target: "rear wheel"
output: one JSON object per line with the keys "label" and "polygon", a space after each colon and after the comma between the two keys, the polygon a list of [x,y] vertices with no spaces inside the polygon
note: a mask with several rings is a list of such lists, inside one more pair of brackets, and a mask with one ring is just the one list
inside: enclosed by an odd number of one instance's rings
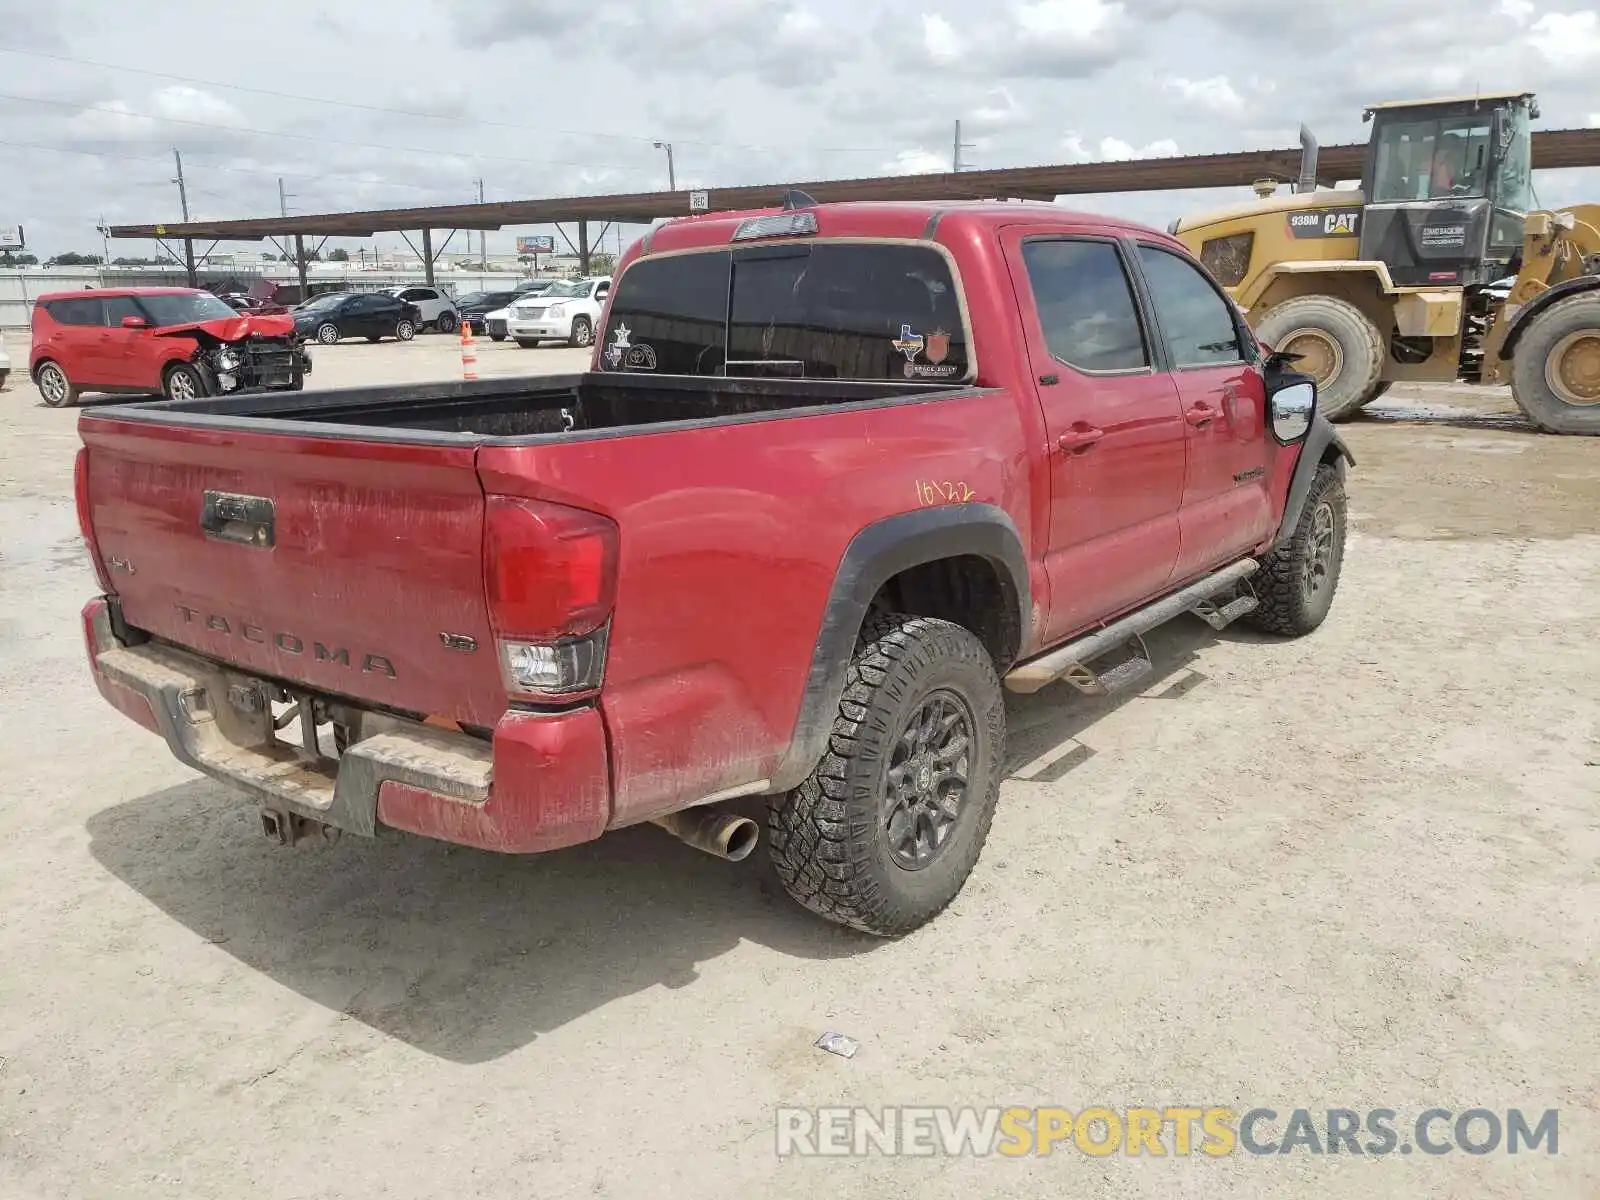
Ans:
{"label": "rear wheel", "polygon": [[572,347],[586,347],[592,345],[594,338],[593,324],[588,316],[580,315],[573,319],[569,342]]}
{"label": "rear wheel", "polygon": [[1301,356],[1292,366],[1316,378],[1318,389],[1317,412],[1332,421],[1345,419],[1374,398],[1385,356],[1383,341],[1376,326],[1353,304],[1328,296],[1306,296],[1289,300],[1270,310],[1257,329],[1259,337],[1277,351]]}
{"label": "rear wheel", "polygon": [[168,368],[163,378],[163,393],[166,399],[176,401],[196,399],[207,395],[204,382],[198,370],[193,365],[178,363]]}
{"label": "rear wheel", "polygon": [[[406,342],[414,339],[416,331],[415,324],[408,319],[402,319],[396,324],[395,335],[399,341]],[[374,341],[379,340],[374,337]]]}
{"label": "rear wheel", "polygon": [[997,801],[1005,736],[1005,713],[998,675],[984,646],[970,631],[947,621],[882,613],[870,618],[859,639],[825,754],[809,778],[788,794],[772,799],[769,809],[769,852],[780,880],[798,903],[827,919],[882,937],[905,935],[932,919],[956,897],[972,870],[988,835]]}
{"label": "rear wheel", "polygon": [[457,324],[456,316],[453,312],[445,311],[437,318],[436,325],[439,332],[447,334],[455,331]]}
{"label": "rear wheel", "polygon": [[1586,293],[1562,300],[1535,317],[1516,345],[1513,362],[1512,383],[1514,399],[1529,418],[1544,431],[1561,434],[1600,435],[1600,293]]}
{"label": "rear wheel", "polygon": [[524,349],[535,348],[540,344],[537,339],[515,338],[517,346]]}
{"label": "rear wheel", "polygon": [[45,404],[51,407],[63,407],[75,404],[79,396],[78,389],[70,383],[63,369],[55,362],[46,360],[36,369],[36,383]]}
{"label": "rear wheel", "polygon": [[501,342],[507,340],[507,334],[500,332],[490,332],[489,335],[490,339],[495,342]]}
{"label": "rear wheel", "polygon": [[319,343],[325,345],[331,345],[337,343],[340,339],[340,332],[337,326],[331,322],[325,322],[316,330],[316,336]]}

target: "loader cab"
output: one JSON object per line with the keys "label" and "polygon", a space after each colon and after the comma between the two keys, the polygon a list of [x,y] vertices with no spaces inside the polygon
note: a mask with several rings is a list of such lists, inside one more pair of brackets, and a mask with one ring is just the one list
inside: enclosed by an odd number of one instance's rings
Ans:
{"label": "loader cab", "polygon": [[1531,164],[1531,122],[1539,113],[1532,93],[1507,93],[1486,96],[1381,104],[1368,107],[1363,116],[1373,124],[1363,179],[1366,206],[1360,236],[1360,258],[1384,262],[1397,286],[1472,286],[1488,283],[1514,272],[1513,260],[1522,246],[1524,217],[1533,206]]}

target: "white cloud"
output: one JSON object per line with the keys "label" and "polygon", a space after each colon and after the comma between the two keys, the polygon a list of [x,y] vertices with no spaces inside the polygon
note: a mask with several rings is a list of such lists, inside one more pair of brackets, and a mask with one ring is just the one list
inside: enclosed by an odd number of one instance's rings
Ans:
{"label": "white cloud", "polygon": [[1101,139],[1096,150],[1092,150],[1087,147],[1081,135],[1073,132],[1063,139],[1062,146],[1068,161],[1077,162],[1106,161],[1124,161],[1177,155],[1179,151],[1177,143],[1170,139],[1158,139],[1138,148],[1123,139],[1108,135]]}
{"label": "white cloud", "polygon": [[1528,38],[1533,47],[1553,65],[1559,68],[1579,67],[1592,61],[1600,63],[1600,14],[1592,10],[1578,13],[1547,13],[1532,24]]}
{"label": "white cloud", "polygon": [[1016,127],[1028,119],[1028,114],[1009,89],[1002,87],[993,90],[981,105],[972,111],[966,126],[974,131],[994,131]]}
{"label": "white cloud", "polygon": [[1534,6],[1531,0],[1499,0],[1498,10],[1501,14],[1509,17],[1520,24],[1525,24],[1532,14]]}
{"label": "white cloud", "polygon": [[900,151],[892,161],[884,163],[881,169],[886,174],[908,175],[914,174],[948,172],[952,165],[950,159],[941,155],[918,149]]}
{"label": "white cloud", "polygon": [[189,86],[175,85],[159,90],[153,97],[154,115],[179,120],[200,122],[238,127],[246,124],[244,117],[233,105],[215,95]]}
{"label": "white cloud", "polygon": [[940,14],[924,14],[922,18],[923,44],[929,58],[936,63],[946,64],[956,61],[961,52],[961,43],[951,23]]}
{"label": "white cloud", "polygon": [[1180,77],[1169,80],[1164,86],[1169,90],[1177,93],[1186,101],[1209,112],[1225,115],[1233,115],[1242,112],[1245,106],[1243,99],[1226,76],[1218,75],[1199,80],[1192,80]]}
{"label": "white cloud", "polygon": [[1123,4],[1104,0],[1036,0],[1038,2],[1020,5],[1016,13],[1016,22],[1024,35],[1044,38],[1088,41],[1104,33],[1113,21],[1123,14]]}

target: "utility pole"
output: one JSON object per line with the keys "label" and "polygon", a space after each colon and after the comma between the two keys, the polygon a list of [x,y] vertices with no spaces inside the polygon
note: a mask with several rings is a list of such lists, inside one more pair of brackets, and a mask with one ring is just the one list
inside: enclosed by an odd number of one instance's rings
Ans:
{"label": "utility pole", "polygon": [[676,192],[674,158],[673,145],[669,142],[657,141],[653,143],[654,147],[665,151],[667,159],[669,178],[669,191]]}
{"label": "utility pole", "polygon": [[[190,219],[180,151],[174,146],[174,154],[176,169],[176,177],[173,181],[178,185],[183,219],[186,225]],[[198,286],[198,281],[193,251],[193,238],[188,236],[184,237],[186,274],[188,284],[191,288]]]}
{"label": "utility pole", "polygon": [[178,185],[182,215],[185,223],[189,221],[189,209],[187,201],[186,189],[180,151],[174,146],[174,155],[176,167],[176,178],[172,181]]}
{"label": "utility pole", "polygon": [[286,192],[283,179],[280,177],[277,182],[280,205],[280,215],[285,218],[288,216],[287,207],[287,200],[291,194]]}
{"label": "utility pole", "polygon": [[[480,229],[480,270],[487,270],[486,247],[486,231]],[[484,182],[481,178],[477,181],[478,195],[478,202],[481,206],[485,201]]]}
{"label": "utility pole", "polygon": [[953,173],[960,173],[964,168],[962,162],[962,150],[976,148],[974,144],[963,142],[961,134],[961,122],[958,118],[955,122],[954,145],[953,150],[952,169]]}

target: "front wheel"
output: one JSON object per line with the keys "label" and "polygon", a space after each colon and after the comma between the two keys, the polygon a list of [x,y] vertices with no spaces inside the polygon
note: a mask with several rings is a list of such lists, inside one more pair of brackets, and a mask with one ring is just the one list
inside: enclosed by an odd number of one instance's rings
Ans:
{"label": "front wheel", "polygon": [[398,340],[404,342],[409,342],[415,337],[416,329],[413,322],[403,318],[396,324],[395,335]]}
{"label": "front wheel", "polygon": [[458,322],[453,312],[445,311],[439,316],[436,322],[436,327],[440,333],[448,334],[455,331]]}
{"label": "front wheel", "polygon": [[974,868],[989,831],[997,801],[1005,739],[1005,711],[997,672],[983,644],[966,628],[942,620],[881,613],[870,618],[857,643],[825,754],[811,775],[794,790],[771,801],[768,818],[769,851],[778,877],[796,902],[828,919],[881,937],[901,936],[928,922],[954,899]]}
{"label": "front wheel", "polygon": [[1267,556],[1253,582],[1259,605],[1242,620],[1263,631],[1286,636],[1301,636],[1318,629],[1328,614],[1341,574],[1347,527],[1346,497],[1341,477],[1335,466],[1324,464],[1318,467],[1295,529],[1288,541]]}
{"label": "front wheel", "polygon": [[516,343],[519,347],[525,349],[536,348],[539,344],[538,340],[534,339],[516,338]]}
{"label": "front wheel", "polygon": [[63,369],[53,361],[47,361],[40,366],[36,373],[36,383],[45,404],[51,407],[65,407],[75,404],[79,395],[77,388],[71,384]]}
{"label": "front wheel", "polygon": [[1563,299],[1535,317],[1518,342],[1513,360],[1512,389],[1515,402],[1536,425],[1547,432],[1563,434],[1600,435],[1600,293],[1590,292]]}
{"label": "front wheel", "polygon": [[325,345],[331,345],[337,343],[340,339],[340,332],[337,326],[331,322],[326,322],[317,329],[316,336],[319,343]]}
{"label": "front wheel", "polygon": [[577,348],[588,347],[594,343],[594,331],[592,321],[586,316],[579,315],[574,318],[569,339],[570,346]]}
{"label": "front wheel", "polygon": [[203,379],[196,368],[187,364],[174,364],[166,373],[163,380],[163,393],[166,399],[173,401],[191,400],[207,395]]}

